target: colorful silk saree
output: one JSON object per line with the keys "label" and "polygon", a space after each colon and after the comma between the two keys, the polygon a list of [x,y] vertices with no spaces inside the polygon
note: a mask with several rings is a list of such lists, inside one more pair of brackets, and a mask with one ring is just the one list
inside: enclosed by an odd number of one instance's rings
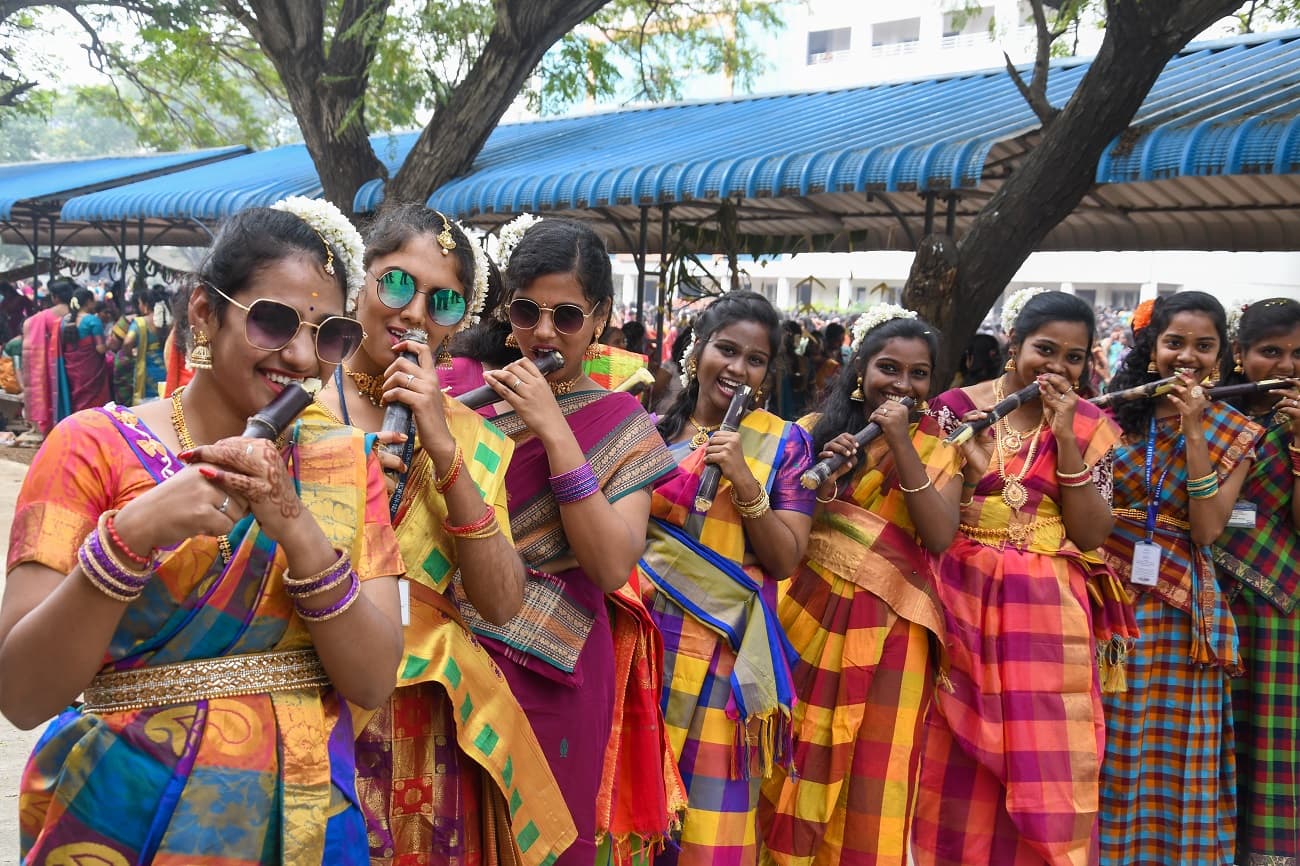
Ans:
{"label": "colorful silk saree", "polygon": [[[1002,499],[1003,482],[993,465],[979,483],[952,546],[938,559],[938,593],[944,608],[950,684],[938,690],[927,723],[915,831],[915,861],[922,866],[1012,866],[1087,866],[1095,842],[1100,764],[1104,742],[1100,678],[1095,655],[1101,637],[1131,640],[1134,635],[1112,575],[1068,540],[1061,514],[1055,436],[1041,430],[1034,460],[1021,479],[1029,498],[1017,516]],[[1120,436],[1117,425],[1081,400],[1073,429],[1094,481],[1109,501],[1111,449]],[[974,405],[960,388],[930,400],[943,432],[950,432]],[[1006,458],[1006,476],[1020,477],[1032,441],[1026,436],[1020,450]],[[1095,606],[1095,599],[1109,594],[1112,604]]]}
{"label": "colorful silk saree", "polygon": [[96,338],[103,339],[103,325],[95,314],[85,316],[78,322],[76,313],[70,313],[64,320],[60,363],[68,390],[69,412],[75,412],[104,405],[110,400],[111,372],[104,355],[96,350]]}
{"label": "colorful silk saree", "polygon": [[[781,864],[907,864],[925,720],[939,663],[931,644],[942,645],[944,626],[929,557],[919,541],[898,481],[894,454],[882,439],[868,447],[860,468],[843,483],[838,498],[818,508],[806,556],[791,581],[781,587],[777,610],[782,627],[800,656],[792,671],[798,701],[793,714],[797,776],[778,766],[764,784],[759,816],[765,848],[764,859]],[[936,421],[928,415],[912,427],[912,440],[935,489],[941,489],[959,472],[959,452],[943,443]],[[812,415],[799,423],[811,432],[819,416]]]}
{"label": "colorful silk saree", "polygon": [[[1190,542],[1186,457],[1178,415],[1157,419],[1151,485],[1161,493],[1153,536],[1161,554],[1157,586],[1145,587],[1130,583],[1134,546],[1143,539],[1149,496],[1146,479],[1146,438],[1116,447],[1114,506],[1117,522],[1104,548],[1105,556],[1136,597],[1137,619],[1142,636],[1128,662],[1129,691],[1105,696],[1106,749],[1102,775],[1101,863],[1107,866],[1227,866],[1234,861],[1236,806],[1235,746],[1229,677],[1241,672],[1237,632],[1227,601],[1219,588],[1208,548],[1197,548]],[[1205,414],[1205,434],[1212,465],[1223,479],[1243,460],[1252,460],[1261,429],[1231,408],[1215,403]]]}
{"label": "colorful silk saree", "polygon": [[[621,828],[599,824],[596,805],[603,800],[602,779],[617,701],[614,633],[604,593],[577,567],[551,573],[546,566],[570,554],[559,510],[549,486],[549,464],[545,448],[516,414],[497,404],[481,410],[517,445],[506,475],[512,533],[529,572],[523,612],[501,627],[483,621],[458,589],[457,598],[462,614],[496,661],[529,720],[569,806],[579,837],[558,863],[591,865],[596,855],[598,834],[616,834]],[[672,469],[672,461],[649,418],[634,397],[621,393],[583,391],[557,397],[558,403],[600,483],[602,494],[611,502],[646,487]],[[639,837],[616,840],[620,848],[654,845],[666,832],[671,815],[659,815],[653,826],[623,830]],[[650,774],[664,791],[662,754],[633,754],[632,766]],[[642,740],[625,740],[629,748]],[[624,794],[637,790],[623,786]]]}
{"label": "colorful silk saree", "polygon": [[[656,863],[746,866],[757,862],[759,841],[756,817],[760,783],[777,765],[789,766],[792,755],[791,713],[795,695],[789,667],[796,657],[776,617],[776,581],[756,565],[745,565],[746,533],[730,495],[730,484],[724,477],[697,539],[683,529],[690,519],[704,464],[704,448],[685,456],[676,473],[665,478],[654,490],[646,552],[638,565],[647,604],[665,642],[665,680],[662,707],[671,745],[688,792],[688,806],[676,847],[661,852]],[[747,462],[756,479],[769,493],[773,509],[812,514],[813,493],[799,487],[798,476],[812,464],[811,440],[804,430],[764,410],[753,410],[741,422],[740,433]]]}
{"label": "colorful silk saree", "polygon": [[[434,467],[426,452],[416,446],[394,521],[409,586],[410,624],[404,628],[404,653],[394,694],[364,726],[357,740],[357,789],[366,817],[372,866],[442,864],[470,866],[518,863],[539,866],[557,857],[573,839],[574,831],[558,788],[517,702],[501,684],[502,674],[465,625],[449,595],[457,561],[455,544],[443,528],[447,507],[432,485]],[[508,533],[503,474],[514,446],[496,428],[450,398],[443,397],[446,420],[465,457],[465,471],[498,513],[504,531]],[[317,403],[304,417],[327,417],[327,411]],[[342,373],[334,377],[342,400]]]}
{"label": "colorful silk saree", "polygon": [[68,415],[66,388],[60,388],[60,369],[61,347],[60,331],[62,318],[56,311],[48,309],[37,313],[27,320],[24,327],[23,352],[23,367],[25,408],[27,419],[37,425],[43,435],[48,435],[57,422]]}
{"label": "colorful silk saree", "polygon": [[1295,481],[1286,447],[1293,441],[1288,419],[1280,415],[1254,419],[1267,430],[1257,447],[1257,459],[1242,489],[1241,500],[1254,505],[1255,526],[1227,528],[1212,550],[1236,621],[1245,676],[1232,680],[1237,772],[1238,818],[1236,862],[1242,866],[1295,866],[1300,860],[1300,618],[1294,614],[1300,595],[1300,532],[1291,520]]}
{"label": "colorful silk saree", "polygon": [[[304,688],[97,714],[70,707],[51,722],[28,761],[19,798],[22,862],[36,866],[73,863],[240,866],[255,864],[367,864],[364,820],[356,799],[352,715],[332,688]],[[177,662],[311,648],[311,638],[282,588],[285,557],[249,518],[232,531],[233,559],[223,564],[214,538],[192,537],[165,555],[141,598],[127,607],[105,655],[103,671],[137,670]],[[112,406],[78,413],[56,427],[33,462],[20,495],[11,532],[8,567],[33,561],[61,573],[72,572],[80,543],[104,510],[121,507],[183,468],[174,456],[133,414]],[[348,551],[362,581],[404,571],[385,508],[385,491],[376,460],[366,460],[362,436],[345,427],[299,422],[292,429],[291,464],[303,500],[334,547]]]}

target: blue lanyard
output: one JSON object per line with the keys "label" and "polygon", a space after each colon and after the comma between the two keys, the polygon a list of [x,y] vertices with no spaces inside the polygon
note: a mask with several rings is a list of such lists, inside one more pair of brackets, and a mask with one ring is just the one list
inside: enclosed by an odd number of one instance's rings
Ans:
{"label": "blue lanyard", "polygon": [[1180,434],[1168,463],[1161,474],[1153,493],[1151,486],[1153,470],[1156,433],[1156,420],[1153,412],[1150,422],[1145,454],[1144,483],[1148,497],[1145,527],[1147,543],[1153,542],[1158,508],[1163,494],[1164,485],[1178,451],[1183,446],[1184,436]]}

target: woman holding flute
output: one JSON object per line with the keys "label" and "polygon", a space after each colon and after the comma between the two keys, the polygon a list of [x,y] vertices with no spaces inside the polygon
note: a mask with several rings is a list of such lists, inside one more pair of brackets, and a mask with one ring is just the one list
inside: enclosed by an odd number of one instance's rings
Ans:
{"label": "woman holding flute", "polygon": [[1233,383],[1288,379],[1291,387],[1278,391],[1262,391],[1239,397],[1235,406],[1266,430],[1256,447],[1257,458],[1244,483],[1232,517],[1212,549],[1238,630],[1244,675],[1232,681],[1238,793],[1236,863],[1272,863],[1294,866],[1300,853],[1300,633],[1300,619],[1294,611],[1300,598],[1300,389],[1300,301],[1274,297],[1248,305],[1235,324],[1229,319],[1236,367],[1228,380]]}
{"label": "woman holding flute", "polygon": [[[539,835],[526,846],[530,863],[563,851],[574,834],[562,798],[517,701],[500,684],[501,673],[464,624],[452,596],[453,574],[473,604],[490,620],[503,623],[520,610],[524,569],[510,537],[504,483],[513,443],[479,415],[442,393],[434,353],[476,318],[486,293],[486,257],[481,247],[441,213],[417,204],[385,204],[368,230],[364,255],[365,280],[347,303],[367,332],[359,352],[336,370],[315,411],[373,434],[381,429],[388,404],[408,406],[411,420],[406,431],[380,432],[378,454],[389,481],[389,510],[407,568],[403,590],[407,623],[397,689],[363,729],[357,741],[358,792],[367,818],[372,866],[475,860],[491,865],[493,853],[518,851],[518,831],[531,824]],[[483,730],[495,731],[491,750],[484,750]]]}
{"label": "woman holding flute", "polygon": [[[812,465],[811,439],[805,430],[757,407],[769,387],[782,336],[780,316],[764,296],[735,290],[714,301],[696,320],[692,341],[683,358],[685,387],[658,425],[679,470],[654,488],[648,542],[641,564],[644,593],[665,645],[664,721],[690,798],[677,849],[661,852],[658,863],[751,865],[757,862],[759,840],[755,817],[761,780],[790,759],[792,689],[788,659],[791,651],[775,615],[776,583],[795,571],[807,544],[815,495],[799,485],[800,475]],[[697,501],[705,477],[719,471],[721,479],[711,503]],[[738,429],[719,429],[728,415],[739,416]]]}
{"label": "woman holding flute", "polygon": [[[958,527],[961,480],[959,451],[944,442],[937,424],[924,410],[939,344],[937,330],[901,307],[880,304],[855,322],[850,364],[832,386],[821,412],[801,419],[824,460],[839,455],[849,459],[817,489],[818,506],[806,555],[777,603],[779,619],[800,657],[792,670],[798,703],[793,714],[797,776],[779,765],[764,785],[759,817],[767,853],[779,864],[907,864],[924,722],[932,698],[939,659],[930,649],[943,639],[944,629],[929,556],[947,549]],[[861,450],[853,434],[871,421],[883,434]]]}
{"label": "woman holding flute", "polygon": [[328,376],[361,342],[361,326],[345,314],[345,298],[361,284],[361,239],[340,212],[326,203],[293,199],[238,213],[223,226],[202,264],[189,299],[195,379],[169,401],[87,410],[62,421],[46,440],[26,477],[11,530],[6,591],[0,615],[0,711],[24,728],[56,715],[24,771],[19,811],[23,863],[367,864],[366,828],[355,791],[352,703],[373,709],[389,697],[402,650],[396,577],[404,570],[384,505],[386,498],[378,461],[367,458],[362,434],[337,424],[302,420],[289,428],[283,453],[269,440],[240,437],[246,420],[285,389]]}
{"label": "woman holding flute", "polygon": [[961,521],[954,543],[938,562],[938,590],[945,612],[951,686],[939,689],[927,725],[915,835],[917,864],[1038,864],[1085,866],[1094,842],[1103,729],[1094,630],[1124,632],[1123,622],[1095,622],[1089,595],[1116,598],[1115,589],[1084,554],[1100,545],[1109,531],[1110,454],[1119,429],[1076,393],[1088,366],[1095,327],[1092,308],[1071,294],[1025,290],[1007,300],[1002,323],[1011,336],[1010,358],[1000,379],[942,394],[930,404],[947,432],[1033,382],[1039,384],[1039,396],[1002,418],[966,448]]}
{"label": "woman holding flute", "polygon": [[1101,862],[1107,866],[1230,865],[1234,859],[1236,778],[1229,678],[1241,672],[1237,633],[1227,601],[1218,586],[1208,546],[1222,535],[1251,466],[1261,429],[1232,407],[1210,401],[1202,382],[1217,379],[1228,348],[1224,310],[1216,299],[1203,292],[1182,292],[1155,301],[1149,323],[1135,320],[1135,345],[1111,383],[1116,391],[1176,374],[1183,380],[1160,399],[1120,403],[1114,411],[1125,437],[1116,450],[1114,503],[1115,527],[1103,551],[1134,597],[1141,638],[1128,663],[1129,690],[1105,696],[1106,752],[1102,778]]}

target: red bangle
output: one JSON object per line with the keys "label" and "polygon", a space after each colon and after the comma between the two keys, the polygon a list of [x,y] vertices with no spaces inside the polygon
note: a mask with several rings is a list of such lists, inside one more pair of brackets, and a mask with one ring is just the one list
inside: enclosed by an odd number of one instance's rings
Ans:
{"label": "red bangle", "polygon": [[461,537],[473,536],[488,528],[496,519],[495,508],[488,503],[482,516],[472,524],[460,525],[453,524],[448,520],[443,520],[443,527],[450,535]]}
{"label": "red bangle", "polygon": [[463,452],[457,443],[453,456],[452,464],[444,477],[438,478],[435,471],[434,485],[435,489],[440,495],[444,495],[448,492],[459,476],[463,462]]}
{"label": "red bangle", "polygon": [[131,561],[143,567],[148,566],[151,561],[149,557],[143,557],[137,554],[129,547],[125,543],[116,531],[114,519],[118,511],[114,510],[107,512],[105,527],[114,545],[121,552]]}

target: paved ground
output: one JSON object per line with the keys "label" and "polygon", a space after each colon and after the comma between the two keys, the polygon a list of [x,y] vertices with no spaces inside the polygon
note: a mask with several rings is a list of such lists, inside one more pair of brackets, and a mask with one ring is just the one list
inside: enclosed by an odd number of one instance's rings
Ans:
{"label": "paved ground", "polygon": [[[17,824],[19,779],[26,759],[41,730],[19,732],[0,716],[0,864],[16,864],[18,860],[18,828]],[[3,554],[7,553],[8,529],[12,521],[13,510],[21,482],[26,472],[26,466],[11,459],[0,459],[0,564],[3,564]],[[32,454],[30,449],[14,449],[28,452],[24,456]],[[3,580],[0,575],[0,587]]]}

